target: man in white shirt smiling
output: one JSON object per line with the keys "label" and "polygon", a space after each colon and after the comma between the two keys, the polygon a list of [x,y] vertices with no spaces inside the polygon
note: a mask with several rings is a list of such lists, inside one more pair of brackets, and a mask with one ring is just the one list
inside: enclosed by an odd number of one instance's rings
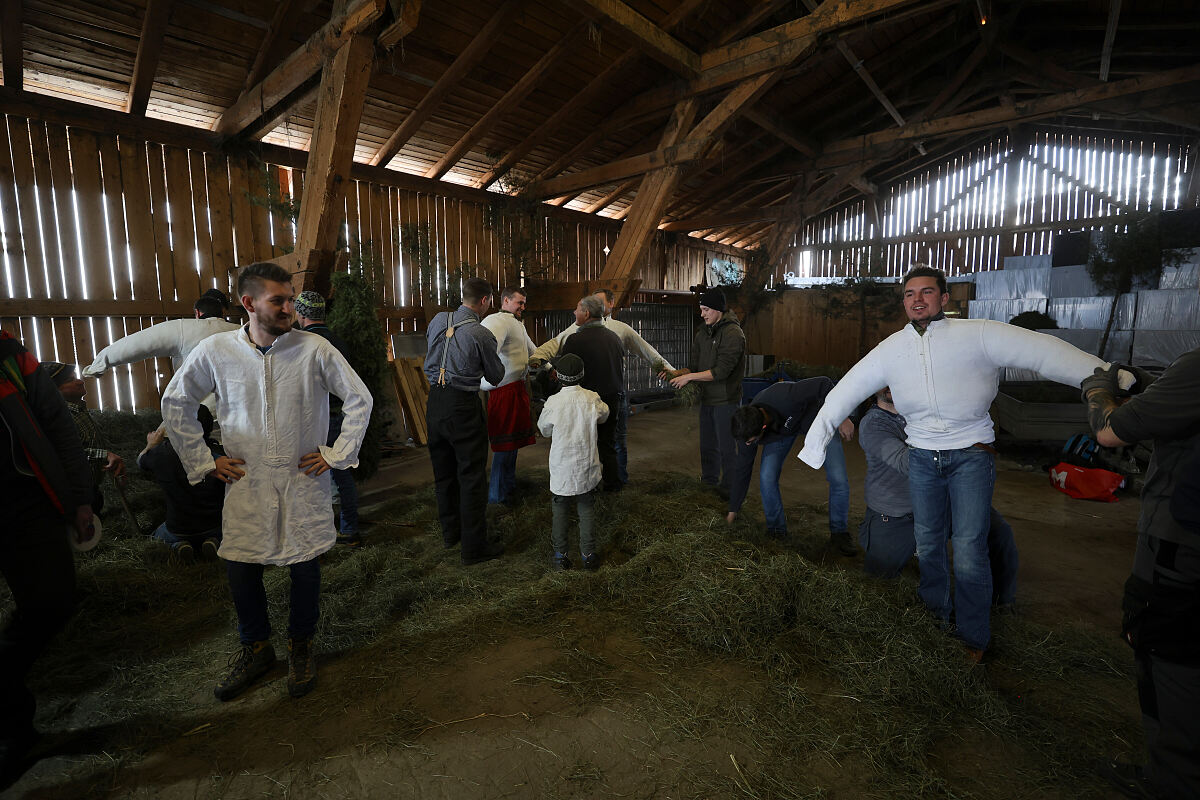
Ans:
{"label": "man in white shirt smiling", "polygon": [[[168,386],[162,400],[164,423],[192,485],[211,475],[228,484],[222,521],[222,542],[218,554],[225,562],[236,611],[241,649],[230,662],[231,672],[215,687],[218,700],[230,700],[267,672],[275,661],[263,576],[265,565],[288,566],[291,580],[288,638],[289,661],[288,692],[293,696],[305,695],[315,684],[316,666],[311,645],[319,614],[320,554],[334,546],[330,470],[355,468],[373,404],[368,389],[336,348],[320,335],[291,329],[295,314],[291,276],[277,264],[254,263],[241,270],[237,289],[250,320],[246,327],[206,338],[191,352]],[[196,414],[201,399],[214,393],[227,456],[215,457],[205,444]],[[342,399],[344,422],[334,445],[327,445],[330,393]]]}
{"label": "man in white shirt smiling", "polygon": [[[799,457],[813,467],[821,467],[827,444],[837,426],[861,400],[890,385],[896,411],[906,419],[905,432],[910,449],[909,476],[920,577],[920,597],[929,609],[946,624],[955,613],[957,634],[966,646],[968,661],[978,663],[989,643],[992,581],[987,544],[995,471],[993,442],[995,437],[989,409],[997,392],[1000,370],[1007,366],[1030,369],[1053,381],[1075,386],[1107,363],[1058,339],[992,320],[948,320],[942,310],[949,298],[943,272],[916,264],[903,279],[903,302],[910,323],[875,347],[832,389],[811,428]],[[950,595],[947,532],[953,529],[955,589],[953,603]]]}
{"label": "man in white shirt smiling", "polygon": [[480,324],[492,332],[496,339],[498,355],[506,372],[500,383],[494,385],[482,378],[479,386],[487,397],[487,424],[489,441],[493,452],[487,502],[506,504],[513,503],[512,493],[515,487],[515,465],[519,449],[535,443],[529,396],[524,379],[528,359],[535,348],[521,319],[528,297],[523,288],[510,286],[501,291],[501,312],[486,316]]}

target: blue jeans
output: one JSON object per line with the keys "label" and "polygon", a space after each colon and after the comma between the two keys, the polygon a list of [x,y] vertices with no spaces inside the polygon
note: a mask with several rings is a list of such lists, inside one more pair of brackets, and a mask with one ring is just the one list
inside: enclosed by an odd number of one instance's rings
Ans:
{"label": "blue jeans", "polygon": [[620,392],[618,403],[618,414],[615,431],[615,447],[617,456],[619,481],[622,485],[628,483],[628,474],[627,425],[630,407],[626,393]]}
{"label": "blue jeans", "polygon": [[206,540],[212,538],[220,542],[222,534],[220,527],[197,534],[191,534],[179,536],[169,531],[164,521],[152,534],[152,538],[162,542],[172,547],[184,542],[195,545],[201,544]]}
{"label": "blue jeans", "polygon": [[[352,471],[348,469],[330,469],[331,479],[337,488],[340,500],[340,523],[339,530],[341,534],[349,535],[358,533],[358,493]],[[339,413],[331,415],[327,442],[327,446],[332,446],[340,435],[344,414]]]}
{"label": "blue jeans", "polygon": [[492,460],[488,494],[488,503],[505,503],[515,487],[515,466],[519,450],[515,450],[496,452],[492,453]]}
{"label": "blue jeans", "polygon": [[863,570],[871,576],[888,579],[898,577],[901,571],[915,552],[915,544],[913,515],[893,516],[883,515],[868,507],[858,534],[859,542],[865,552]]}
{"label": "blue jeans", "polygon": [[[786,532],[787,528],[779,486],[779,479],[783,464],[797,438],[793,436],[762,445],[759,470],[760,480],[760,492],[767,529],[771,531]],[[829,488],[829,524],[831,532],[848,530],[849,504],[849,484],[845,459],[840,437],[834,436],[827,448],[824,469]]]}
{"label": "blue jeans", "polygon": [[[975,446],[961,449],[938,451],[910,448],[909,471],[910,491],[914,514],[914,534],[920,569],[919,595],[931,612],[945,622],[954,611],[959,636],[969,648],[985,649],[990,641],[990,609],[993,587],[988,547],[991,501],[995,477],[994,461],[991,453]],[[954,549],[954,599],[951,603],[947,539],[951,530]]]}
{"label": "blue jeans", "polygon": [[[227,575],[238,619],[239,640],[244,644],[267,640],[271,634],[266,593],[263,582],[264,564],[226,561]],[[311,638],[315,632],[319,614],[320,571],[319,560],[315,558],[289,566],[291,580],[288,634],[290,638]]]}
{"label": "blue jeans", "polygon": [[988,546],[993,586],[992,602],[996,605],[1011,605],[1015,600],[1019,559],[1012,528],[998,511],[993,508],[990,511],[990,520],[988,538]]}

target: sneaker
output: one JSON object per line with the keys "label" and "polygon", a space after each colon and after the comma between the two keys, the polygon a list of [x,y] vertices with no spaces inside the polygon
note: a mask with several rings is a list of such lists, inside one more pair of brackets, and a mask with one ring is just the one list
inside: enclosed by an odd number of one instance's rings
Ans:
{"label": "sneaker", "polygon": [[231,700],[243,692],[252,683],[271,669],[277,659],[270,641],[261,641],[250,644],[242,644],[241,649],[232,656],[229,661],[230,671],[227,677],[216,686],[214,693],[217,699],[224,701]]}
{"label": "sneaker", "polygon": [[208,560],[217,560],[220,542],[215,538],[207,538],[202,542],[201,550],[203,557]]}
{"label": "sneaker", "polygon": [[832,531],[830,535],[830,545],[841,554],[847,556],[852,556],[857,555],[858,549],[852,540],[848,531]]}
{"label": "sneaker", "polygon": [[552,557],[551,562],[553,567],[558,570],[570,570],[572,567],[572,563],[566,554],[555,552]]}
{"label": "sneaker", "polygon": [[978,666],[983,662],[985,651],[981,649],[973,648],[966,645],[964,655],[966,663],[970,667]]}
{"label": "sneaker", "polygon": [[174,561],[179,564],[190,564],[194,562],[195,558],[195,552],[193,546],[187,542],[180,542],[173,545],[171,555]]}
{"label": "sneaker", "polygon": [[362,540],[360,534],[356,532],[350,533],[338,533],[336,539],[336,544],[344,546],[354,548],[361,546]]}
{"label": "sneaker", "polygon": [[287,686],[289,695],[293,697],[301,697],[309,693],[315,685],[317,673],[315,656],[312,652],[312,638],[288,638],[288,675]]}
{"label": "sneaker", "polygon": [[582,564],[584,569],[590,571],[595,571],[599,569],[601,561],[599,554],[591,553],[582,556]]}
{"label": "sneaker", "polygon": [[1018,611],[1015,602],[1007,602],[1005,603],[998,603],[993,606],[993,613],[1000,616],[1014,616],[1018,614]]}
{"label": "sneaker", "polygon": [[501,542],[487,542],[483,548],[474,555],[470,556],[463,554],[461,559],[463,566],[470,566],[499,558],[505,551],[505,545]]}
{"label": "sneaker", "polygon": [[766,536],[771,539],[779,541],[785,541],[788,537],[788,533],[786,529],[782,529],[766,528]]}

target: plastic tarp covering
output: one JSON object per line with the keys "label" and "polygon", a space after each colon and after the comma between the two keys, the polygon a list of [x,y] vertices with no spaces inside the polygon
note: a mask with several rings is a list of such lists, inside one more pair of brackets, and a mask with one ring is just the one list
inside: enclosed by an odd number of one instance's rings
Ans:
{"label": "plastic tarp covering", "polygon": [[1200,285],[1200,263],[1186,263],[1176,267],[1164,267],[1162,273],[1159,286],[1161,290],[1178,290],[1187,289],[1196,290]]}
{"label": "plastic tarp covering", "polygon": [[1132,327],[1139,331],[1200,331],[1200,293],[1193,289],[1161,290],[1145,290],[1137,292],[1137,317]]}
{"label": "plastic tarp covering", "polygon": [[[1083,329],[1102,329],[1107,326],[1113,299],[1106,296],[1092,297],[1078,297],[1056,298],[1049,301],[1047,314],[1054,319],[1060,328]],[[1117,315],[1113,325],[1115,329],[1133,330],[1136,301],[1134,294],[1121,295],[1117,308]]]}
{"label": "plastic tarp covering", "polygon": [[[1100,356],[1099,349],[1104,329],[1052,329],[1039,331],[1063,340],[1090,354]],[[1101,357],[1108,361],[1116,361],[1129,364],[1133,339],[1133,332],[1128,330],[1113,330],[1110,334],[1105,354]]]}
{"label": "plastic tarp covering", "polygon": [[1020,313],[1027,311],[1036,311],[1045,313],[1047,300],[1034,298],[1019,298],[1017,299],[983,300],[973,300],[969,302],[968,316],[973,319],[990,319],[1003,322],[1007,322]]}
{"label": "plastic tarp covering", "polygon": [[1086,265],[1077,265],[1073,266],[1059,267],[1053,269],[1051,274],[1050,297],[1055,298],[1065,298],[1090,297],[1098,295],[1098,291],[1087,270]]}
{"label": "plastic tarp covering", "polygon": [[976,273],[976,299],[987,300],[998,300],[1018,298],[1045,298],[1050,297],[1051,267],[1034,269],[988,271]]}
{"label": "plastic tarp covering", "polygon": [[1135,332],[1133,343],[1133,363],[1139,366],[1167,366],[1181,355],[1200,346],[1200,331],[1168,331],[1140,330]]}
{"label": "plastic tarp covering", "polygon": [[1005,257],[1003,263],[1003,270],[1017,270],[1026,269],[1049,268],[1053,265],[1051,255],[1047,254],[1045,255],[1013,256]]}

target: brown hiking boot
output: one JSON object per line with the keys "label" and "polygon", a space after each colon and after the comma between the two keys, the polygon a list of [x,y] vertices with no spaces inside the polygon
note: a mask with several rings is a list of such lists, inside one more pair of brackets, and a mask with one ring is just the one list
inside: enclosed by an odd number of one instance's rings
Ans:
{"label": "brown hiking boot", "polygon": [[315,656],[312,651],[312,638],[289,638],[288,645],[289,657],[288,655],[289,669],[287,685],[289,694],[293,697],[302,697],[311,691],[315,684],[317,673]]}
{"label": "brown hiking boot", "polygon": [[215,688],[214,693],[218,700],[227,701],[239,695],[261,676],[270,670],[277,658],[270,642],[265,640],[248,644],[242,644],[241,649],[230,658],[229,663],[231,671]]}

